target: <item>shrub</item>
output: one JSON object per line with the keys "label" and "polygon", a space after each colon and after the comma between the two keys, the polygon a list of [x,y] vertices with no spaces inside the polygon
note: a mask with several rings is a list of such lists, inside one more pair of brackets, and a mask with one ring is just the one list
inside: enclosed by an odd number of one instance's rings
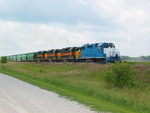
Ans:
{"label": "shrub", "polygon": [[118,62],[114,64],[111,64],[108,70],[108,72],[106,72],[105,80],[108,85],[110,86],[122,88],[123,87],[131,87],[135,85],[135,80],[134,82],[135,78],[134,80],[135,76],[135,73],[133,69],[132,69],[130,64],[126,63],[120,63]]}
{"label": "shrub", "polygon": [[7,63],[7,57],[3,56],[5,57],[1,57],[1,63]]}

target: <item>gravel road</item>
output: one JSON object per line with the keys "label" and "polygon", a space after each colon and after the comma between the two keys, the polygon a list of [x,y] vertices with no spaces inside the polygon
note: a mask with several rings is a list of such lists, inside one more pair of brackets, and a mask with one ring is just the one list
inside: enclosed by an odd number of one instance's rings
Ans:
{"label": "gravel road", "polygon": [[44,90],[32,85],[14,78],[3,74],[0,74],[0,113],[95,113],[95,112],[90,110],[89,108],[82,105],[76,102],[65,99],[61,97],[55,93]]}

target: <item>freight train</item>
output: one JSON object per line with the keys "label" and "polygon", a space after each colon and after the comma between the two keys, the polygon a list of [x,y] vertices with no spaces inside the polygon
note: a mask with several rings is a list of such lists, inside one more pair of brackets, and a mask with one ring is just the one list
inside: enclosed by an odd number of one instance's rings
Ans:
{"label": "freight train", "polygon": [[40,51],[36,52],[28,53],[14,55],[6,56],[8,61],[25,62],[91,62],[108,63],[112,63],[116,61],[121,61],[120,56],[120,54],[116,48],[115,50],[115,45],[112,43],[95,43],[91,44],[84,44],[83,46],[79,47],[68,47],[60,49],[53,49],[44,51]]}

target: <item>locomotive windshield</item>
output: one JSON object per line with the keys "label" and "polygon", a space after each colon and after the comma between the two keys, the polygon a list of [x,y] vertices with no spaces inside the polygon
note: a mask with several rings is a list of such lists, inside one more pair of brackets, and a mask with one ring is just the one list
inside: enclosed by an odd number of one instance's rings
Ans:
{"label": "locomotive windshield", "polygon": [[105,43],[104,46],[104,48],[115,48],[115,45],[111,43]]}

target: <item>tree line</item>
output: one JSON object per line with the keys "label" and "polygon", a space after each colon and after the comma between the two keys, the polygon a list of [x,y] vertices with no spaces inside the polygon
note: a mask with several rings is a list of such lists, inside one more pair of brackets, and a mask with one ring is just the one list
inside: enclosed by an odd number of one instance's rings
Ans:
{"label": "tree line", "polygon": [[121,56],[122,61],[123,60],[130,61],[150,61],[150,54],[149,56],[145,56],[133,57],[125,56]]}

